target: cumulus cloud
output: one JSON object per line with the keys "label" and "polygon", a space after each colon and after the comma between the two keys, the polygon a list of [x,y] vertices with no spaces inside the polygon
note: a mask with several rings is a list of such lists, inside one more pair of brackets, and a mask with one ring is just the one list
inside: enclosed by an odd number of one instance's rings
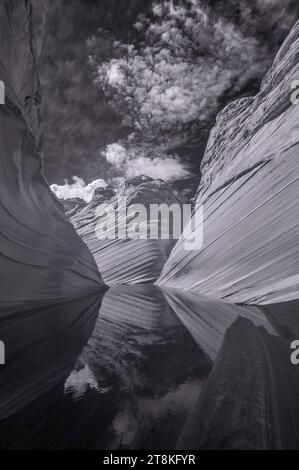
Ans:
{"label": "cumulus cloud", "polygon": [[66,180],[64,185],[52,184],[51,189],[56,196],[60,199],[67,199],[78,198],[83,200],[88,203],[91,202],[94,193],[97,188],[104,188],[108,186],[105,181],[101,179],[98,179],[87,185],[84,180],[75,176],[73,178],[73,183],[69,184]]}
{"label": "cumulus cloud", "polygon": [[176,159],[170,157],[162,158],[155,157],[150,159],[145,157],[140,157],[130,162],[127,168],[126,173],[127,177],[131,177],[143,175],[148,176],[154,179],[161,179],[167,182],[170,182],[185,178],[185,177],[190,176],[190,173],[184,165],[183,163]]}
{"label": "cumulus cloud", "polygon": [[111,178],[111,165],[101,153],[110,143],[124,141],[132,131],[136,133],[135,146],[141,141],[154,147],[153,151],[141,155],[150,160],[157,159],[157,149],[161,144],[168,145],[163,158],[175,153],[185,160],[192,161],[194,171],[198,172],[208,133],[214,123],[214,117],[227,102],[241,95],[256,93],[261,79],[269,67],[281,43],[299,16],[299,0],[228,0],[224,1],[206,0],[138,0],[67,0],[52,0],[49,12],[41,72],[43,91],[43,118],[45,131],[44,148],[44,170],[50,183],[61,183],[64,178],[78,175],[88,181],[97,178]]}
{"label": "cumulus cloud", "polygon": [[123,51],[123,55],[98,67],[98,81],[105,90],[114,106],[123,117],[124,124],[132,126],[145,135],[157,137],[161,134],[179,132],[192,126],[199,126],[211,119],[217,110],[221,99],[228,92],[237,93],[253,78],[261,77],[265,70],[265,62],[269,60],[266,48],[262,46],[256,38],[243,34],[235,25],[220,17],[216,17],[198,1],[194,0],[188,8],[183,3],[178,7],[172,2],[153,3],[152,18],[142,15],[135,25],[138,31],[143,29],[144,41],[141,45],[135,46],[116,43],[118,47]]}
{"label": "cumulus cloud", "polygon": [[107,68],[107,78],[109,85],[113,86],[118,85],[118,86],[122,84],[124,80],[124,77],[121,71],[120,67],[117,62],[113,62],[112,60],[110,67]]}
{"label": "cumulus cloud", "polygon": [[106,158],[106,159],[109,163],[118,167],[120,167],[128,158],[127,152],[125,148],[121,145],[117,143],[115,143],[107,146],[106,151],[102,153]]}
{"label": "cumulus cloud", "polygon": [[168,156],[163,153],[160,148],[148,147],[145,144],[137,146],[130,144],[126,147],[119,143],[108,145],[106,151],[103,152],[108,162],[114,166],[119,172],[119,174],[123,175],[128,178],[144,175],[156,179],[162,179],[169,182],[184,178],[191,175],[185,163],[174,156]]}

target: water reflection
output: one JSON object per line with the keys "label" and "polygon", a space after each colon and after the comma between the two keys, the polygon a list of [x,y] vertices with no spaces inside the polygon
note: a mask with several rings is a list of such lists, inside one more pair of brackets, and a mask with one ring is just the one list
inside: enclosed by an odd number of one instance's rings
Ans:
{"label": "water reflection", "polygon": [[164,292],[169,304],[193,337],[200,348],[202,348],[213,361],[217,356],[222,343],[225,332],[235,321],[238,317],[247,318],[256,326],[264,327],[269,334],[276,334],[275,330],[261,309],[253,306],[240,306],[219,300],[175,289],[165,289]]}
{"label": "water reflection", "polygon": [[3,309],[0,313],[0,337],[5,345],[6,355],[6,364],[0,368],[0,420],[4,419],[54,386],[65,378],[72,368],[77,357],[86,343],[93,330],[102,299],[97,296],[90,296],[72,301],[57,304],[16,307]]}
{"label": "water reflection", "polygon": [[76,367],[68,381],[66,391],[76,397],[81,389],[80,372],[88,370],[93,382],[109,402],[111,415],[109,425],[101,431],[102,435],[98,445],[113,448],[140,448],[144,447],[161,448],[174,445],[184,422],[211,368],[210,361],[198,347],[188,332],[168,305],[162,292],[152,286],[119,287],[110,289],[104,298],[95,329],[86,347],[77,362]]}
{"label": "water reflection", "polygon": [[289,363],[289,345],[299,330],[296,303],[271,306],[264,308],[237,306],[172,289],[162,291],[151,285],[111,288],[103,297],[90,297],[63,304],[1,312],[0,321],[0,337],[7,346],[7,363],[0,370],[0,448],[67,449],[83,449],[248,448],[299,448],[299,385],[297,369]]}

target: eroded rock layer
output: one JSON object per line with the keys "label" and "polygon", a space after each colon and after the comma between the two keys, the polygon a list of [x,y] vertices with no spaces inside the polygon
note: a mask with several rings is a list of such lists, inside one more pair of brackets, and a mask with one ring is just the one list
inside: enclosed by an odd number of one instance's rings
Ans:
{"label": "eroded rock layer", "polygon": [[255,98],[245,98],[229,104],[220,114],[211,135],[202,165],[202,180],[198,194],[197,203],[204,206],[203,249],[196,251],[185,251],[183,239],[179,241],[172,253],[159,280],[159,285],[173,286],[220,298],[226,298],[231,301],[263,304],[296,299],[299,295],[299,150],[299,105],[293,104],[291,97],[295,81],[299,79],[299,23],[297,23],[280,50],[269,72],[262,83],[260,92]]}
{"label": "eroded rock layer", "polygon": [[0,105],[0,272],[0,302],[3,307],[13,304],[78,296],[103,286],[99,272],[91,255],[76,233],[64,214],[61,205],[52,194],[42,174],[42,139],[40,109],[40,89],[37,68],[37,62],[41,49],[42,35],[48,0],[3,0],[0,4],[0,80],[5,84],[5,105]]}

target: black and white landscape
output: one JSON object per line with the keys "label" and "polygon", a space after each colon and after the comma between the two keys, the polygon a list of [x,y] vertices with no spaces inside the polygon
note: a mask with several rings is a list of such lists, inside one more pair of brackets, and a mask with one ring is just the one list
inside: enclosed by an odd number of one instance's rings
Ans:
{"label": "black and white landscape", "polygon": [[[0,449],[86,449],[109,450],[167,449],[299,449],[299,356],[293,351],[299,344],[299,7],[297,0],[156,0],[0,0],[0,80],[5,90],[5,103],[0,105],[0,372]],[[103,217],[99,210],[105,203],[116,212],[118,228],[126,225],[121,215],[121,200],[131,207],[138,204],[149,210],[152,205],[188,205],[193,209],[192,222],[203,208],[203,241],[200,249],[186,250],[187,223],[178,241],[172,232],[168,240],[158,237],[100,239],[96,232],[100,222],[111,226],[111,213]],[[147,231],[153,221],[145,221]]]}

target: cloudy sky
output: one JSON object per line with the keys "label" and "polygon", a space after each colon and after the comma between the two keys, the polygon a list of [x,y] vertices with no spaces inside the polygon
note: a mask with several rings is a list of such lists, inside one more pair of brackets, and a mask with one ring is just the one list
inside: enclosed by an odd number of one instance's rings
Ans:
{"label": "cloudy sky", "polygon": [[45,139],[44,151],[45,173],[50,183],[60,183],[75,176],[89,183],[98,179],[108,180],[117,176],[129,177],[144,173],[172,181],[194,174],[199,175],[200,162],[209,132],[220,109],[232,99],[257,92],[261,80],[270,65],[277,50],[299,16],[298,0],[160,0],[52,0],[40,70],[43,87],[43,108]]}

